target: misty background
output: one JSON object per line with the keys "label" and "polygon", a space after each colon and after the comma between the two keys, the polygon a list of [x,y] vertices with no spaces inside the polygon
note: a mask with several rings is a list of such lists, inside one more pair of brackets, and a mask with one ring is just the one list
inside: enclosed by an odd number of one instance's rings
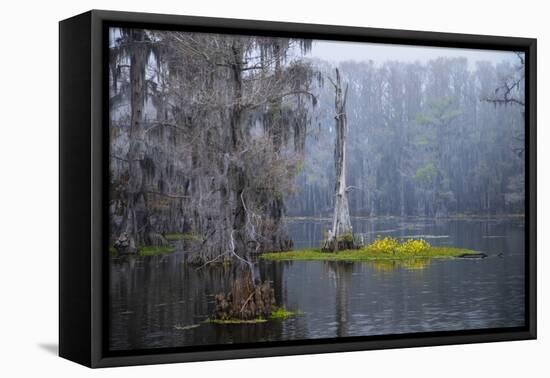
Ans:
{"label": "misty background", "polygon": [[[515,52],[329,41],[315,40],[308,56],[325,77],[334,76],[334,68],[339,67],[349,87],[347,113],[349,128],[347,167],[349,184],[353,189],[349,196],[351,215],[385,215],[442,217],[472,214],[480,215],[524,213],[524,118],[523,55]],[[327,216],[332,209],[334,173],[333,158],[333,89],[329,82],[319,89],[319,110],[315,114],[310,136],[306,141],[304,168],[298,177],[294,193],[288,207],[288,215]],[[499,102],[495,100],[504,94],[520,101]]]}

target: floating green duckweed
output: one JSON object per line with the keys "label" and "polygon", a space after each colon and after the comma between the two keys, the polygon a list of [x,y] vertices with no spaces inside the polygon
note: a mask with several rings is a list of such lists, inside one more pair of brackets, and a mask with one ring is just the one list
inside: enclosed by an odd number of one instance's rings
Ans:
{"label": "floating green duckweed", "polygon": [[164,234],[164,236],[168,241],[189,240],[198,240],[200,239],[198,235],[193,233],[166,233],[168,234]]}
{"label": "floating green duckweed", "polygon": [[175,324],[174,329],[181,331],[188,330],[200,327],[200,324],[192,324],[190,325],[184,325],[186,326],[180,325],[176,325]]}
{"label": "floating green duckweed", "polygon": [[268,318],[259,317],[254,319],[244,320],[236,318],[226,319],[215,319],[209,318],[205,320],[205,323],[209,323],[222,325],[241,324],[255,324],[264,323],[270,320],[284,320],[292,317],[298,315],[298,312],[290,311],[282,307],[277,307],[271,314]]}
{"label": "floating green duckweed", "polygon": [[242,324],[254,324],[263,323],[267,322],[267,319],[259,317],[260,318],[245,320],[236,318],[234,319],[212,319],[208,318],[205,322],[205,323],[209,323],[221,325]]}
{"label": "floating green duckweed", "polygon": [[171,246],[140,246],[138,250],[138,254],[141,256],[152,256],[165,254],[174,252],[175,251],[175,247]]}
{"label": "floating green duckweed", "polygon": [[279,307],[271,313],[270,318],[270,319],[275,320],[284,320],[294,316],[298,314],[297,312],[289,311],[282,307]]}

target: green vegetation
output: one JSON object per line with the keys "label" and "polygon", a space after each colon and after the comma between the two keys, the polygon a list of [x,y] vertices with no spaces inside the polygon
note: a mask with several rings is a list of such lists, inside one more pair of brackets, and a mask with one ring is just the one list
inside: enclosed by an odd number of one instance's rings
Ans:
{"label": "green vegetation", "polygon": [[414,176],[414,180],[418,183],[426,186],[432,184],[436,177],[437,173],[435,165],[431,162],[422,167],[418,168]]}
{"label": "green vegetation", "polygon": [[[175,251],[175,247],[171,246],[140,246],[138,249],[138,256],[152,256],[164,254],[171,253]],[[119,255],[117,250],[113,246],[109,246],[108,250],[110,257],[116,257]]]}
{"label": "green vegetation", "polygon": [[288,260],[321,261],[360,261],[383,260],[402,260],[436,258],[448,258],[460,256],[466,254],[471,254],[476,252],[467,249],[443,246],[434,247],[422,239],[410,239],[401,242],[395,238],[389,237],[378,238],[370,244],[359,249],[353,250],[344,250],[336,252],[323,252],[319,249],[305,249],[286,252],[276,252],[264,253],[260,257],[264,259],[281,261]]}
{"label": "green vegetation", "polygon": [[174,329],[181,331],[188,330],[200,327],[200,324],[193,324],[184,326],[180,325],[176,325],[175,324]]}
{"label": "green vegetation", "polygon": [[278,307],[273,311],[272,312],[269,318],[272,320],[284,320],[288,318],[292,317],[298,314],[297,312],[289,311],[282,307]]}
{"label": "green vegetation", "polygon": [[198,235],[193,233],[166,233],[168,234],[164,234],[164,236],[168,241],[189,240],[198,240],[200,239]]}
{"label": "green vegetation", "polygon": [[170,253],[175,251],[175,247],[171,246],[140,246],[138,250],[138,254],[141,256],[152,256]]}
{"label": "green vegetation", "polygon": [[205,322],[205,323],[209,323],[222,325],[239,324],[254,324],[263,323],[267,322],[267,320],[263,318],[259,317],[259,318],[247,320],[240,319],[234,318],[236,319],[214,319],[208,318]]}
{"label": "green vegetation", "polygon": [[345,242],[352,243],[354,239],[353,238],[353,234],[349,233],[344,233],[346,234],[343,234],[338,237],[337,236],[337,241],[341,241]]}
{"label": "green vegetation", "polygon": [[224,319],[216,319],[208,318],[203,322],[208,323],[223,325],[240,324],[255,324],[264,323],[270,320],[285,320],[291,317],[298,315],[298,312],[295,312],[287,310],[283,307],[277,307],[270,315],[267,319],[263,317],[258,317],[254,319],[245,320],[236,318]]}
{"label": "green vegetation", "polygon": [[423,239],[409,239],[403,242],[400,241],[392,237],[387,237],[383,238],[378,238],[365,248],[369,251],[376,254],[397,255],[404,255],[408,257],[412,255],[420,255],[427,252],[431,247],[431,245]]}

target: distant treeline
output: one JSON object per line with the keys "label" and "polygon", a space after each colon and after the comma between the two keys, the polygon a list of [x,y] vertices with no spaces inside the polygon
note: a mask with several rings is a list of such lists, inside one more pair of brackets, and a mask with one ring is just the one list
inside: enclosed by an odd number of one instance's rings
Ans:
{"label": "distant treeline", "polygon": [[[351,215],[389,215],[442,217],[455,214],[485,214],[524,213],[524,95],[523,80],[524,70],[522,57],[518,54],[516,62],[504,62],[496,66],[488,62],[479,62],[474,65],[465,58],[439,58],[426,64],[393,62],[377,65],[373,63],[343,63],[340,67],[349,85],[347,112],[349,128],[347,159],[347,174]],[[296,182],[294,195],[287,201],[288,215],[316,216],[330,214],[333,208],[334,174],[333,151],[334,138],[332,105],[333,99],[332,87],[326,86],[320,89],[317,127],[310,129],[306,141],[304,164]],[[323,71],[330,72],[330,67],[325,63],[317,62]]]}

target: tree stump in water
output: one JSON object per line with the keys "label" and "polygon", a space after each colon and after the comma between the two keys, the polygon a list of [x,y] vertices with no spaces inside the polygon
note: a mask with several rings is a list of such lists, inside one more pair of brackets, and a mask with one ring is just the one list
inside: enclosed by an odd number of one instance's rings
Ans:
{"label": "tree stump in water", "polygon": [[332,232],[329,229],[328,235],[323,244],[322,251],[327,252],[335,252],[341,250],[357,249],[360,245],[355,242],[355,238],[351,232],[346,234],[344,234],[338,237],[334,237]]}
{"label": "tree stump in water", "polygon": [[244,278],[236,279],[233,283],[232,288],[230,293],[220,293],[215,296],[215,307],[214,318],[222,320],[250,320],[269,317],[275,308],[275,298],[274,291],[268,280],[261,284],[253,285],[249,274],[245,274]]}
{"label": "tree stump in water", "polygon": [[322,249],[322,251],[327,252],[334,252],[344,250],[356,249],[359,248],[355,245],[353,240],[341,239],[332,238],[331,240],[326,240]]}
{"label": "tree stump in water", "polygon": [[130,244],[132,244],[130,238],[126,233],[122,233],[115,241],[114,243],[114,247],[118,253],[118,254],[122,255],[133,254],[137,253],[137,249],[133,246]]}

